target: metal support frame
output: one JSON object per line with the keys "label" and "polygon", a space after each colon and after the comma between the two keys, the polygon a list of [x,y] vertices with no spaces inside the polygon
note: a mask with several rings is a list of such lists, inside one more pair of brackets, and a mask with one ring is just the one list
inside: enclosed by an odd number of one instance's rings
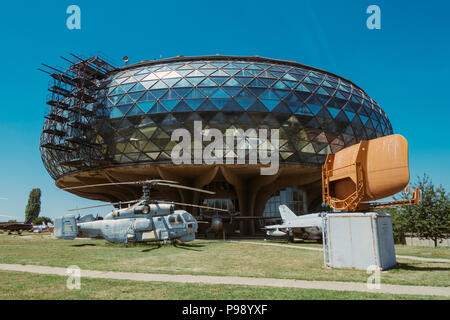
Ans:
{"label": "metal support frame", "polygon": [[[97,129],[95,125],[101,118],[97,113],[97,101],[102,102],[98,95],[101,85],[101,81],[116,68],[97,56],[84,59],[71,53],[71,59],[60,57],[70,65],[64,70],[43,64],[46,70],[40,69],[38,70],[48,73],[52,78],[49,83],[49,96],[46,102],[50,107],[47,113],[41,137],[40,146],[41,156],[44,162],[49,161],[56,161],[59,166],[71,166],[71,159],[77,159],[76,163],[72,163],[74,168],[88,167],[93,163],[106,162],[99,144],[96,143]],[[56,150],[51,159],[47,159],[46,150]]]}

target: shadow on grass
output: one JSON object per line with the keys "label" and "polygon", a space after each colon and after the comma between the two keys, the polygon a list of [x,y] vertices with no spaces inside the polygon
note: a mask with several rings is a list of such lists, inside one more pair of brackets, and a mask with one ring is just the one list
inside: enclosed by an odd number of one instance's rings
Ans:
{"label": "shadow on grass", "polygon": [[402,263],[398,263],[396,267],[392,268],[395,269],[405,270],[412,271],[450,271],[450,268],[446,267],[419,267],[407,264]]}
{"label": "shadow on grass", "polygon": [[177,248],[194,251],[200,252],[203,250],[195,249],[193,248],[203,247],[206,245],[195,244],[179,243],[175,243],[172,245],[176,248]]}
{"label": "shadow on grass", "polygon": [[92,246],[96,246],[96,244],[90,243],[84,243],[82,244],[75,244],[70,246],[73,247],[79,247]]}
{"label": "shadow on grass", "polygon": [[141,252],[149,252],[153,250],[159,249],[161,246],[154,246],[156,247],[152,247],[147,249],[141,250]]}

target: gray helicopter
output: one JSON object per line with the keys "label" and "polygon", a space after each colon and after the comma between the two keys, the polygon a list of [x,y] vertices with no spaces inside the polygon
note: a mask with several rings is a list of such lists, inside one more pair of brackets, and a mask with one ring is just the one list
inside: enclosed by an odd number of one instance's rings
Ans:
{"label": "gray helicopter", "polygon": [[150,199],[150,190],[152,186],[163,186],[184,189],[211,194],[216,194],[210,191],[179,185],[175,181],[161,180],[148,180],[144,181],[111,183],[65,188],[63,190],[111,185],[126,184],[142,185],[143,195],[141,199],[133,201],[114,203],[77,209],[71,211],[111,205],[133,204],[125,209],[116,209],[109,213],[102,219],[89,214],[78,218],[71,214],[55,219],[54,228],[54,236],[59,239],[72,240],[77,237],[84,238],[100,238],[114,243],[145,242],[164,242],[178,240],[184,242],[193,241],[199,224],[191,214],[184,210],[175,210],[175,205],[183,205],[202,208],[208,207],[189,204],[163,201]]}

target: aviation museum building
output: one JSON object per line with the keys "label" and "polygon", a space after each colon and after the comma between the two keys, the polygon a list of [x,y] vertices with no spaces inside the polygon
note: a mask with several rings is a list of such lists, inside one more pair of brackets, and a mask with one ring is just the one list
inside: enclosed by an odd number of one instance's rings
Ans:
{"label": "aviation museum building", "polygon": [[[52,77],[47,100],[49,107],[41,135],[40,152],[45,166],[59,188],[114,182],[124,182],[148,179],[165,179],[217,192],[210,200],[201,194],[185,190],[159,189],[152,192],[153,198],[232,208],[247,216],[279,216],[278,205],[284,203],[299,214],[321,210],[321,167],[328,153],[334,153],[359,141],[392,134],[392,127],[384,111],[361,88],[349,81],[331,73],[294,62],[255,57],[233,56],[220,56],[180,57],[142,62],[115,68],[99,57],[85,59],[72,55],[69,67],[62,69],[47,66],[45,71]],[[173,164],[170,152],[178,142],[171,139],[174,129],[185,128],[194,135],[194,121],[201,121],[203,129],[217,129],[224,133],[228,129],[279,129],[279,169],[274,175],[261,175],[262,164],[210,163]],[[141,196],[141,188],[137,186],[111,185],[107,186],[69,190],[82,197],[109,202],[133,200]],[[253,234],[258,229],[253,220],[241,225],[241,232]]]}

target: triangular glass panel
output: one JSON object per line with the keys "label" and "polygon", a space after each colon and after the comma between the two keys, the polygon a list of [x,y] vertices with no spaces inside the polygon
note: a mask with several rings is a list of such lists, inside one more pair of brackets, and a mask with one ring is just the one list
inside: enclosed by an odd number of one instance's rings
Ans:
{"label": "triangular glass panel", "polygon": [[227,81],[224,85],[225,86],[239,86],[240,88],[241,84],[242,83],[240,83],[233,78],[229,78],[231,79]]}
{"label": "triangular glass panel", "polygon": [[320,86],[316,93],[319,94],[325,95],[329,95],[330,94],[321,87]]}
{"label": "triangular glass panel", "polygon": [[273,110],[273,112],[282,113],[291,113],[291,111],[289,107],[283,102],[280,102]]}
{"label": "triangular glass panel", "polygon": [[225,92],[222,88],[219,88],[219,89],[215,91],[212,95],[209,96],[212,98],[229,98],[230,96],[229,94]]}
{"label": "triangular glass panel", "polygon": [[278,100],[279,98],[280,97],[276,95],[272,90],[273,89],[268,89],[259,97],[262,99],[267,99]]}
{"label": "triangular glass panel", "polygon": [[240,82],[245,85],[249,85],[247,84],[254,78],[242,77],[237,77],[236,79]]}
{"label": "triangular glass panel", "polygon": [[318,117],[320,117],[328,119],[332,119],[332,116],[326,107],[323,107],[317,114]]}
{"label": "triangular glass panel", "polygon": [[297,84],[298,82],[284,80],[283,82],[288,86],[291,88],[294,88]]}
{"label": "triangular glass panel", "polygon": [[194,110],[186,103],[186,102],[182,100],[172,109],[172,112],[190,112]]}
{"label": "triangular glass panel", "polygon": [[148,90],[149,89],[158,81],[156,80],[152,80],[148,81],[144,81],[140,82],[144,88]]}
{"label": "triangular glass panel", "polygon": [[259,78],[260,80],[266,84],[266,86],[270,87],[271,86],[278,80],[271,78]]}
{"label": "triangular glass panel", "polygon": [[137,83],[129,92],[142,91],[147,89],[140,83]]}
{"label": "triangular glass panel", "polygon": [[254,124],[252,120],[247,113],[244,112],[238,120],[237,123],[243,125],[250,125]]}
{"label": "triangular glass panel", "polygon": [[266,85],[257,78],[256,78],[247,85],[250,87],[264,87],[264,88],[268,86]]}
{"label": "triangular glass panel", "polygon": [[265,88],[253,87],[248,87],[248,90],[256,96],[259,97],[262,93],[266,91],[266,89]]}
{"label": "triangular glass panel", "polygon": [[130,109],[126,115],[127,116],[132,116],[144,114],[144,111],[140,109],[137,105],[134,105],[133,108]]}
{"label": "triangular glass panel", "polygon": [[260,99],[260,100],[266,107],[269,111],[272,111],[279,102],[279,100],[272,100]]}
{"label": "triangular glass panel", "polygon": [[306,92],[310,93],[308,92],[310,92],[309,89],[307,89],[304,85],[300,83],[295,89],[296,90]]}
{"label": "triangular glass panel", "polygon": [[252,104],[247,110],[250,112],[268,112],[269,110],[258,100]]}
{"label": "triangular glass panel", "polygon": [[215,82],[208,78],[205,78],[200,84],[199,82],[199,86],[217,86],[217,84]]}
{"label": "triangular glass panel", "polygon": [[134,92],[132,93],[128,93],[128,96],[130,96],[130,98],[134,101],[140,100],[138,99],[145,93],[143,92]]}
{"label": "triangular glass panel", "polygon": [[359,116],[362,122],[362,124],[366,124],[366,123],[368,119],[369,118],[360,114],[359,115]]}
{"label": "triangular glass panel", "polygon": [[130,104],[125,104],[127,105],[122,105],[117,107],[121,113],[125,115],[131,108],[134,105]]}
{"label": "triangular glass panel", "polygon": [[201,90],[203,94],[207,96],[208,97],[214,92],[216,91],[217,87],[203,87],[198,89]]}
{"label": "triangular glass panel", "polygon": [[194,110],[195,110],[206,100],[202,99],[189,99],[187,100],[183,100]]}
{"label": "triangular glass panel", "polygon": [[221,69],[218,70],[211,74],[211,76],[215,76],[228,77],[229,75],[230,74]]}
{"label": "triangular glass panel", "polygon": [[204,81],[204,77],[195,77],[191,78],[187,78],[189,79],[189,83],[190,81],[194,86],[198,85],[198,83],[202,81],[203,79]]}
{"label": "triangular glass panel", "polygon": [[227,91],[228,92],[230,96],[234,97],[237,96],[237,95],[240,91],[242,87],[240,86],[238,87],[224,87],[225,91]]}
{"label": "triangular glass panel", "polygon": [[153,94],[149,91],[147,91],[137,100],[140,101],[152,101],[156,100],[156,97],[152,95]]}
{"label": "triangular glass panel", "polygon": [[348,111],[345,111],[345,113],[347,116],[350,122],[351,121],[352,121],[356,114],[352,112]]}
{"label": "triangular glass panel", "polygon": [[209,99],[205,99],[196,109],[198,111],[218,111],[218,109],[216,105],[212,103]]}
{"label": "triangular glass panel", "polygon": [[315,116],[322,108],[322,106],[313,104],[307,104],[308,107]]}
{"label": "triangular glass panel", "polygon": [[157,90],[151,90],[151,93],[158,99],[159,99],[169,90],[165,89],[159,89]]}
{"label": "triangular glass panel", "polygon": [[168,89],[167,92],[159,99],[178,99],[181,97],[173,90],[175,89]]}
{"label": "triangular glass panel", "polygon": [[262,70],[252,70],[247,68],[246,71],[253,75],[253,76],[257,76],[261,71]]}
{"label": "triangular glass panel", "polygon": [[336,115],[339,114],[340,110],[335,108],[328,108],[328,110],[331,114],[333,118],[336,118]]}
{"label": "triangular glass panel", "polygon": [[168,112],[166,108],[164,108],[164,106],[159,103],[156,103],[149,111],[148,113],[152,114],[155,113],[163,113]]}
{"label": "triangular glass panel", "polygon": [[139,106],[146,114],[150,108],[156,103],[154,102],[140,102],[142,103],[138,103]]}
{"label": "triangular glass panel", "polygon": [[173,86],[175,87],[192,87],[192,84],[188,81],[186,79],[182,79]]}
{"label": "triangular glass panel", "polygon": [[[299,102],[301,101],[292,91],[290,94],[285,97],[284,98],[285,101],[294,102]],[[283,90],[276,90],[274,91],[278,94],[280,93],[277,91],[281,91]]]}
{"label": "triangular glass panel", "polygon": [[249,91],[247,90],[249,89],[243,88],[238,94],[236,97],[243,98],[255,98],[255,96]]}
{"label": "triangular glass panel", "polygon": [[205,74],[198,70],[195,70],[195,71],[191,73],[187,76],[188,78],[193,77],[204,77],[205,75]]}
{"label": "triangular glass panel", "polygon": [[241,70],[234,75],[236,76],[245,77],[249,76],[247,77],[252,77],[253,75],[247,71],[245,70]]}
{"label": "triangular glass panel", "polygon": [[229,99],[217,98],[212,98],[214,99],[210,99],[210,100],[213,104],[217,106],[218,109],[222,109],[226,104],[226,103],[230,101]]}
{"label": "triangular glass panel", "polygon": [[286,98],[284,97],[292,91],[290,90],[285,90],[277,89],[273,89],[273,90],[279,97],[284,98]]}
{"label": "triangular glass panel", "polygon": [[281,78],[284,79],[294,81],[295,81],[297,80],[288,73],[287,73]]}
{"label": "triangular glass panel", "polygon": [[183,97],[186,99],[191,99],[200,98],[204,98],[204,94],[199,90],[196,88],[195,88]]}
{"label": "triangular glass panel", "polygon": [[110,114],[110,118],[115,118],[122,117],[123,115],[117,108],[113,108]]}
{"label": "triangular glass panel", "polygon": [[176,99],[178,100],[163,100],[158,103],[161,103],[167,110],[171,111],[175,105],[177,105],[180,100]]}
{"label": "triangular glass panel", "polygon": [[316,152],[314,148],[311,143],[309,143],[301,149],[301,152],[310,153],[314,153]]}
{"label": "triangular glass panel", "polygon": [[282,89],[289,89],[289,87],[280,80],[278,81],[272,86],[273,88]]}
{"label": "triangular glass panel", "polygon": [[180,79],[178,78],[174,78],[172,79],[164,79],[164,83],[170,87],[174,86],[176,83],[180,81]]}
{"label": "triangular glass panel", "polygon": [[[243,107],[239,109],[242,111],[242,108],[246,110],[250,107],[250,105],[254,103],[255,99],[251,99],[239,98],[237,99],[235,99],[240,106],[242,106]],[[225,106],[224,109],[225,111]]]}
{"label": "triangular glass panel", "polygon": [[218,85],[222,85],[226,80],[227,82],[228,77],[222,77],[210,76],[210,79],[217,83]]}
{"label": "triangular glass panel", "polygon": [[168,85],[166,84],[161,80],[159,81],[154,85],[152,86],[152,90],[157,89],[169,88],[168,87]]}
{"label": "triangular glass panel", "polygon": [[172,89],[179,97],[183,97],[192,89],[191,88],[186,88],[188,87],[184,88],[176,88]]}

